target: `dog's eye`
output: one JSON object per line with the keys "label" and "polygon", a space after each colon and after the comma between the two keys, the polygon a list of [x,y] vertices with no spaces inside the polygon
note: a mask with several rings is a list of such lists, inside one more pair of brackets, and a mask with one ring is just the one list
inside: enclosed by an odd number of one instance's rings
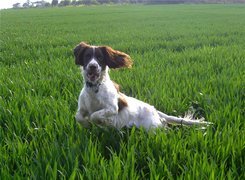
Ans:
{"label": "dog's eye", "polygon": [[104,58],[100,55],[96,57],[98,58],[97,59],[100,61],[104,60],[102,59]]}
{"label": "dog's eye", "polygon": [[85,55],[86,60],[87,59],[91,59],[92,56],[90,54],[86,54],[88,55]]}

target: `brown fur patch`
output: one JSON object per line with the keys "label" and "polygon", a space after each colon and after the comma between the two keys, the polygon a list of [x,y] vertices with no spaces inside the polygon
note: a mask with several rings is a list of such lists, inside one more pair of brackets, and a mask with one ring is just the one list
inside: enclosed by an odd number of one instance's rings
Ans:
{"label": "brown fur patch", "polygon": [[106,64],[107,64],[109,68],[119,68],[123,67],[130,68],[132,65],[132,61],[129,55],[123,52],[115,50],[108,46],[101,46],[104,51],[104,53],[106,56]]}
{"label": "brown fur patch", "polygon": [[120,87],[116,82],[112,81],[114,85],[114,86],[116,89],[119,95],[118,102],[118,108],[119,110],[117,111],[121,111],[123,108],[128,106],[128,104],[125,98],[121,92],[120,94]]}
{"label": "brown fur patch", "polygon": [[123,108],[128,106],[128,104],[124,96],[119,92],[118,105],[119,110],[117,111],[121,111]]}
{"label": "brown fur patch", "polygon": [[114,86],[119,94],[120,91],[120,87],[119,84],[115,83],[117,82],[112,81],[114,85]]}
{"label": "brown fur patch", "polygon": [[74,49],[75,63],[76,65],[80,65],[83,66],[83,60],[82,56],[85,50],[90,47],[89,45],[83,42],[81,42],[81,43],[77,45]]}

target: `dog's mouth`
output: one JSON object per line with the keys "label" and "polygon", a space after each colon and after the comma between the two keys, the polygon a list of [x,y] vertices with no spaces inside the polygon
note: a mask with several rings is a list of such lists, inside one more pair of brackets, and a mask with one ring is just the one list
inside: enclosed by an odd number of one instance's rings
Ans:
{"label": "dog's mouth", "polygon": [[88,71],[86,75],[89,81],[92,82],[97,81],[95,80],[99,79],[100,75],[98,71],[89,71],[89,73]]}

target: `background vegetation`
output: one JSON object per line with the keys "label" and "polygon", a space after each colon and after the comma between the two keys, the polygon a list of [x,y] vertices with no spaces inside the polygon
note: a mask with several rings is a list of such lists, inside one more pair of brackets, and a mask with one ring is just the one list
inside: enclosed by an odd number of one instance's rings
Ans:
{"label": "background vegetation", "polygon": [[[245,166],[244,105],[245,10],[245,5],[178,5],[144,6],[123,5],[125,6],[101,6],[36,9],[1,10],[0,81],[0,179],[76,179],[80,178],[89,179],[231,179],[244,179]],[[79,68],[74,64],[73,49],[81,40],[96,45],[107,45],[127,53],[134,59],[134,67],[130,70],[111,71],[112,79],[121,84],[123,92],[154,105],[158,109],[172,115],[182,115],[191,107],[197,110],[197,116],[201,115],[215,124],[204,131],[193,128],[177,127],[167,130],[159,129],[154,132],[146,132],[142,129],[124,129],[120,131],[95,127],[88,130],[81,127],[74,120],[78,96],[83,84]]]}
{"label": "background vegetation", "polygon": [[60,6],[58,7],[69,6],[90,5],[107,4],[170,4],[189,3],[245,3],[245,0],[52,0],[52,2],[51,3],[44,0],[39,1],[35,1],[27,0],[24,4],[18,3],[13,4],[13,8],[19,8],[24,7],[22,8],[39,7],[53,7]]}

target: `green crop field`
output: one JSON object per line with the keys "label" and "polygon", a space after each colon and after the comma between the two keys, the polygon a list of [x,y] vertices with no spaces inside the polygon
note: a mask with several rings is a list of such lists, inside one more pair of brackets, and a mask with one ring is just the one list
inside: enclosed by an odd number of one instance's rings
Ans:
{"label": "green crop field", "polygon": [[[183,5],[146,5],[98,6],[34,9],[0,10],[1,25],[0,32],[0,144],[0,179],[123,179],[223,179],[245,179],[245,130],[244,126],[245,74],[245,5],[223,5],[196,5],[187,4]],[[215,124],[202,131],[196,128],[176,127],[147,132],[143,129],[130,128],[119,131],[111,128],[100,128],[95,126],[90,129],[85,129],[75,122],[74,116],[77,106],[77,99],[83,84],[80,69],[74,64],[73,49],[81,40],[94,45],[108,45],[130,55],[134,61],[133,69],[112,70],[110,74],[113,80],[120,84],[123,92],[147,102],[166,113],[177,116],[183,116],[188,109],[194,109],[197,116],[202,116]]]}

